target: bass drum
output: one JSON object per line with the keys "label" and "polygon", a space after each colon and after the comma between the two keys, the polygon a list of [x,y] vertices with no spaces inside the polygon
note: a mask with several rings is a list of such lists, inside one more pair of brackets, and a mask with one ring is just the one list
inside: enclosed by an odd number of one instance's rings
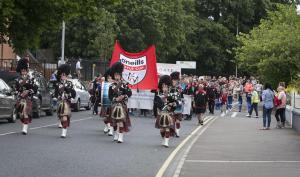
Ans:
{"label": "bass drum", "polygon": [[102,85],[101,90],[101,103],[103,107],[109,107],[111,106],[111,102],[109,98],[109,88],[111,84],[111,83],[106,82],[102,82],[101,87]]}

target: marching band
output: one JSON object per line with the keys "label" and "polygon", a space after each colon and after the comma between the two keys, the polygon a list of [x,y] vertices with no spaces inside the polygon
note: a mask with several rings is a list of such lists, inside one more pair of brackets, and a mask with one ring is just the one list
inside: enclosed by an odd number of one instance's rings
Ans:
{"label": "marching band", "polygon": [[[124,143],[124,133],[128,132],[131,125],[131,123],[127,106],[128,99],[131,97],[132,93],[128,83],[122,78],[124,67],[122,63],[118,62],[110,67],[103,76],[99,76],[92,82],[92,86],[93,91],[91,91],[93,106],[93,113],[97,114],[104,120],[104,133],[113,137],[113,141],[120,143]],[[174,72],[169,75],[165,75],[161,76],[158,85],[158,90],[154,91],[156,92],[154,104],[155,109],[155,128],[158,128],[163,139],[162,146],[169,147],[169,139],[174,136],[179,138],[182,118],[184,100],[182,88],[179,84],[180,76],[180,72]],[[70,65],[64,64],[59,66],[56,73],[56,79],[54,85],[55,90],[52,96],[58,101],[57,114],[61,130],[61,138],[66,138],[67,134],[67,129],[70,125],[71,113],[71,99],[76,97],[76,92],[71,81],[68,80],[70,72]],[[16,71],[20,73],[20,77],[16,81],[16,89],[18,98],[16,107],[23,126],[22,128],[22,132],[25,136],[28,131],[28,125],[31,121],[32,96],[36,93],[38,88],[33,79],[28,73],[29,70],[27,60],[21,59],[18,63]]]}

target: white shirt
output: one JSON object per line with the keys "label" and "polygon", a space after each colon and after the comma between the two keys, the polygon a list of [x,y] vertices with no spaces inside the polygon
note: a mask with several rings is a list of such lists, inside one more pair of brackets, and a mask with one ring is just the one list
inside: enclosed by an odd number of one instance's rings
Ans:
{"label": "white shirt", "polygon": [[262,84],[256,84],[255,87],[256,91],[257,91],[261,92],[262,90]]}
{"label": "white shirt", "polygon": [[76,65],[76,69],[81,69],[81,66],[80,61],[77,61]]}
{"label": "white shirt", "polygon": [[64,63],[61,59],[59,60],[58,61],[58,67],[62,65],[63,64],[65,64],[65,61]]}

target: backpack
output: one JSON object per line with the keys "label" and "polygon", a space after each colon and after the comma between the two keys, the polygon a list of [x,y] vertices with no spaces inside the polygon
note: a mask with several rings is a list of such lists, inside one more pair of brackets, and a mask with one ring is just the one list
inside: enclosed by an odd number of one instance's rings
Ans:
{"label": "backpack", "polygon": [[206,104],[206,94],[204,93],[200,93],[196,94],[196,95],[194,99],[195,103],[195,105],[198,107],[205,106]]}
{"label": "backpack", "polygon": [[281,105],[282,101],[278,99],[278,96],[275,96],[274,99],[274,104],[276,107],[280,105]]}

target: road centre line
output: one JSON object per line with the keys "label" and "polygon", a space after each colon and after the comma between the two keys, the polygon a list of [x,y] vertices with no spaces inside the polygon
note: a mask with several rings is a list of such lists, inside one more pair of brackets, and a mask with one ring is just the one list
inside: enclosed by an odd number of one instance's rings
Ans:
{"label": "road centre line", "polygon": [[[49,127],[56,126],[59,124],[57,123],[53,124],[50,124],[42,126],[37,127],[29,128],[29,130],[33,130],[38,129]],[[71,123],[82,121],[91,119],[94,117],[86,117],[88,118],[79,119],[71,121]],[[1,136],[13,134],[20,133],[19,131],[17,132],[9,132],[1,134],[0,135]]]}
{"label": "road centre line", "polygon": [[193,163],[300,163],[300,161],[284,161],[280,160],[278,161],[243,161],[221,160],[186,160],[186,162]]}
{"label": "road centre line", "polygon": [[232,112],[234,113],[230,116],[233,118],[237,116],[237,112]]}
{"label": "road centre line", "polygon": [[[166,170],[170,164],[171,162],[182,147],[187,143],[190,138],[200,130],[203,126],[200,126],[198,127],[189,135],[177,146],[165,161],[157,173],[155,177],[162,177],[164,174]],[[208,122],[213,119],[215,119],[210,116],[209,115],[205,121],[204,120],[204,125],[208,124],[206,123]]]}
{"label": "road centre line", "polygon": [[181,170],[188,155],[188,154],[195,143],[199,138],[206,130],[216,119],[212,119],[214,120],[210,121],[206,127],[200,131],[189,145],[185,151],[177,166],[174,174],[173,177],[179,177]]}

